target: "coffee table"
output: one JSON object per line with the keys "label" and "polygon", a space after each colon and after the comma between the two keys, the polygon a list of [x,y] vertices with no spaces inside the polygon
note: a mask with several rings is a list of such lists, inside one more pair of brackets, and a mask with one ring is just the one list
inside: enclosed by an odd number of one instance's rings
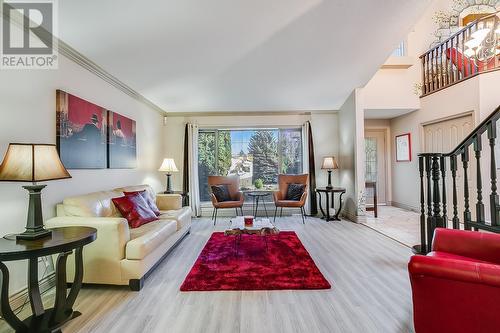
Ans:
{"label": "coffee table", "polygon": [[263,239],[266,245],[266,249],[268,249],[268,235],[276,235],[280,232],[278,228],[267,218],[255,219],[252,226],[245,226],[244,217],[240,216],[231,219],[231,224],[229,229],[225,230],[224,234],[227,236],[235,236],[235,250],[236,256],[238,253],[238,248],[243,234],[263,236]]}

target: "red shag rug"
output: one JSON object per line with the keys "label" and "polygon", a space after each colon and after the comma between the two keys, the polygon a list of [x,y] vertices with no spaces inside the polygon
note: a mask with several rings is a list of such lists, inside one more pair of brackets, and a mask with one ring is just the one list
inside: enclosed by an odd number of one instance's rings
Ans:
{"label": "red shag rug", "polygon": [[180,288],[181,291],[247,290],[317,289],[330,289],[331,286],[321,273],[295,233],[291,231],[283,231],[279,234],[268,236],[268,249],[262,237],[255,235],[243,235],[239,245],[237,255],[235,248],[235,236],[226,236],[221,232],[215,232],[208,241],[194,265]]}

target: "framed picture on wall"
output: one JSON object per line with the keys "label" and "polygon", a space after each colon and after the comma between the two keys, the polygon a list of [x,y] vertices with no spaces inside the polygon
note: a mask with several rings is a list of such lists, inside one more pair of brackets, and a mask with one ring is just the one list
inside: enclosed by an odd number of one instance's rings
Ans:
{"label": "framed picture on wall", "polygon": [[129,118],[114,112],[108,110],[108,167],[113,169],[122,168],[136,168],[137,164],[136,153],[136,122]]}
{"label": "framed picture on wall", "polygon": [[69,169],[102,169],[107,167],[107,147],[106,136],[107,110],[99,106],[73,95],[57,89],[56,96],[56,133],[57,148],[61,159],[65,167]]}
{"label": "framed picture on wall", "polygon": [[396,146],[396,161],[399,162],[406,162],[411,161],[411,137],[410,133],[405,133],[407,134],[403,134],[396,136],[395,142]]}

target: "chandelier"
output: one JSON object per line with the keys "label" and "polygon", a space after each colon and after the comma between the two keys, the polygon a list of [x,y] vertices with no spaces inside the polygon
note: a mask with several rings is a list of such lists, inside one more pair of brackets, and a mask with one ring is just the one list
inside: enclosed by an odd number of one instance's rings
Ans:
{"label": "chandelier", "polygon": [[499,14],[494,15],[479,21],[473,25],[472,30],[475,26],[476,30],[470,34],[464,45],[465,47],[464,54],[471,59],[477,64],[486,64],[495,59],[496,56],[500,55],[500,23]]}

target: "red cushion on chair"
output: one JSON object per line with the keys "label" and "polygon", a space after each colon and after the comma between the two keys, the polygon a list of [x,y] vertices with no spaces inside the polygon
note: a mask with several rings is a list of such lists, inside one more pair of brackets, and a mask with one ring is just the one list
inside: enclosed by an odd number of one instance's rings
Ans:
{"label": "red cushion on chair", "polygon": [[131,195],[139,193],[143,198],[151,209],[156,215],[157,216],[161,215],[161,213],[156,204],[154,199],[151,196],[146,190],[143,190],[141,191],[123,192],[125,196]]}
{"label": "red cushion on chair", "polygon": [[136,194],[128,195],[121,197],[111,199],[124,218],[126,218],[131,228],[136,228],[148,223],[154,221],[158,219],[155,213],[151,209],[147,203],[144,199],[141,194],[137,193]]}

